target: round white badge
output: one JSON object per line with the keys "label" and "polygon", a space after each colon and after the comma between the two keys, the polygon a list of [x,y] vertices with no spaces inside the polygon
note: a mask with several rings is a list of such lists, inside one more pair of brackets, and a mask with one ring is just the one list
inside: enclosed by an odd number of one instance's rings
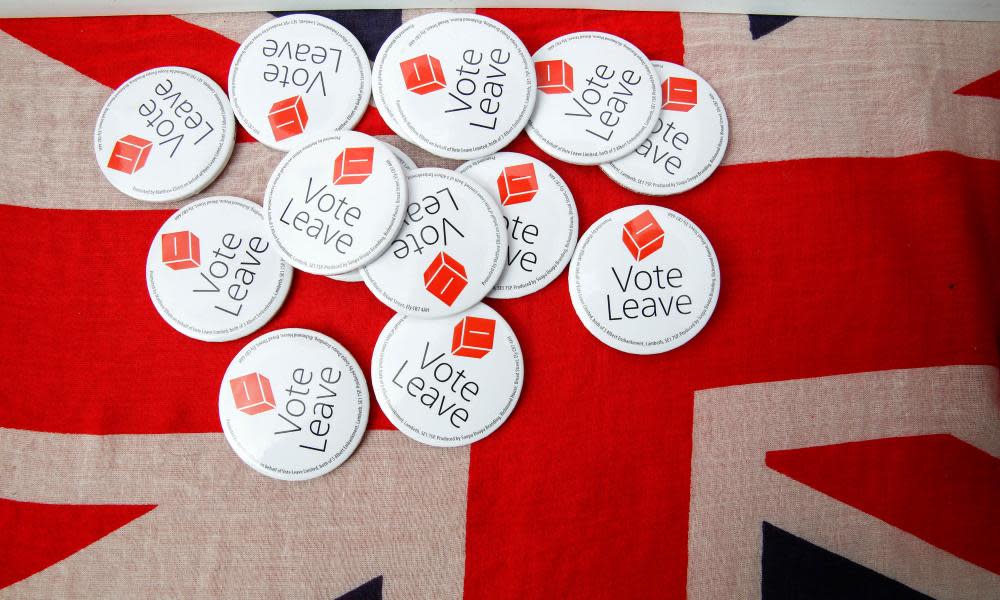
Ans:
{"label": "round white badge", "polygon": [[496,285],[487,296],[501,299],[521,297],[543,288],[556,278],[570,261],[578,234],[578,214],[574,199],[566,184],[553,169],[540,160],[520,153],[503,152],[464,164],[457,169],[487,189],[501,206],[508,237],[508,248],[504,270]]}
{"label": "round white badge", "polygon": [[659,80],[651,63],[634,45],[618,37],[598,32],[579,32],[560,37],[541,48],[534,55],[539,94],[536,107],[526,130],[529,136],[543,151],[556,158],[573,164],[590,165],[611,161],[627,155],[645,140],[655,125],[661,103]]}
{"label": "round white badge", "polygon": [[432,446],[449,447],[466,445],[488,436],[507,419],[517,402],[523,385],[524,363],[519,343],[508,323],[489,306],[479,304],[465,312],[442,319],[417,319],[396,314],[387,324],[377,340],[372,361],[373,390],[382,411],[401,432],[418,441]]}
{"label": "round white badge", "polygon": [[229,73],[229,92],[236,117],[252,136],[269,147],[284,151],[335,131],[351,129],[361,118],[367,108],[371,92],[370,64],[360,42],[343,26],[327,18],[308,14],[294,14],[272,20],[251,33],[236,52]]}
{"label": "round white badge", "polygon": [[630,154],[613,162],[601,164],[601,169],[615,182],[632,191],[644,194],[661,196],[679,193],[690,189],[701,183],[711,175],[721,162],[728,143],[728,120],[723,104],[714,89],[700,76],[680,65],[659,61],[652,61],[661,79],[662,111],[649,137]]}
{"label": "round white badge", "polygon": [[114,187],[133,198],[151,202],[167,202],[185,199],[203,190],[220,174],[231,156],[235,142],[235,121],[226,95],[218,85],[201,73],[183,67],[161,67],[142,72],[122,84],[105,103],[99,115],[94,134],[94,147],[97,160],[104,175]]}
{"label": "round white badge", "polygon": [[467,177],[450,170],[435,168],[423,168],[408,172],[409,201],[403,226],[395,240],[380,257],[361,270],[366,284],[381,301],[398,312],[423,318],[442,317],[460,312],[474,305],[487,295],[500,277],[507,252],[507,238],[499,206],[483,188]]}
{"label": "round white badge", "polygon": [[480,158],[500,150],[522,131],[534,108],[536,80],[531,58],[523,44],[508,28],[492,19],[476,14],[437,13],[406,22],[387,39],[376,58],[373,70],[376,104],[388,125],[406,139],[438,156],[456,159]]}
{"label": "round white badge", "polygon": [[602,342],[616,349],[633,354],[654,354],[668,351],[684,344],[700,332],[713,313],[719,296],[720,282],[719,264],[713,247],[703,232],[683,215],[662,207],[647,205],[636,205],[615,210],[592,225],[579,241],[569,269],[569,289],[573,306],[585,327]]}
{"label": "round white badge", "polygon": [[[404,171],[406,172],[418,168],[412,159],[401,150],[392,144],[385,143],[386,147],[390,149],[399,161]],[[334,280],[345,282],[359,282],[363,281],[360,268],[339,274],[329,275],[327,277]]]}
{"label": "round white badge", "polygon": [[233,197],[212,197],[193,202],[174,213],[162,226],[153,240],[147,256],[146,271],[147,288],[155,308],[168,324],[185,335],[202,341],[229,341],[245,336],[265,325],[278,311],[288,294],[293,270],[282,258],[268,235],[260,206],[247,200]]}
{"label": "round white badge", "polygon": [[369,397],[367,384],[361,369],[351,354],[339,343],[325,335],[305,329],[280,329],[257,338],[239,352],[226,371],[219,391],[219,415],[225,438],[238,456],[256,471],[272,478],[291,481],[310,479],[328,473],[348,459],[358,446],[366,429],[369,413]]}
{"label": "round white badge", "polygon": [[385,250],[398,232],[403,221],[407,190],[404,171],[395,155],[387,145],[368,135],[352,131],[341,131],[313,141],[291,152],[281,161],[269,180],[265,193],[264,206],[270,231],[281,253],[297,268],[314,274],[329,275],[348,272],[372,261]]}

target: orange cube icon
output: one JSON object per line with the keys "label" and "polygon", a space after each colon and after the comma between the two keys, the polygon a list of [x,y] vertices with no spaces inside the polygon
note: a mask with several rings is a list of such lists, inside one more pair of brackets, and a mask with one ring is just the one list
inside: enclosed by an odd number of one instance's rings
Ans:
{"label": "orange cube icon", "polygon": [[347,148],[338,155],[335,160],[333,178],[333,185],[361,184],[372,174],[373,165],[374,147],[358,147],[356,148]]}
{"label": "orange cube icon", "polygon": [[182,232],[165,233],[161,235],[161,247],[162,261],[165,265],[174,270],[181,270],[200,267],[200,239],[190,231],[180,231]]}
{"label": "orange cube icon", "polygon": [[456,260],[444,252],[440,252],[431,262],[424,273],[425,289],[450,307],[468,284],[468,279],[464,266]]}
{"label": "orange cube icon", "polygon": [[648,209],[624,224],[622,240],[636,261],[640,261],[662,247],[664,238],[664,231]]}
{"label": "orange cube icon", "polygon": [[501,204],[505,206],[527,202],[533,199],[539,189],[534,166],[531,162],[519,165],[512,165],[505,168],[497,180],[498,188]]}
{"label": "orange cube icon", "polygon": [[666,110],[682,112],[687,112],[697,104],[697,80],[693,79],[677,77],[670,77],[662,83],[662,109]]}
{"label": "orange cube icon", "polygon": [[152,142],[133,135],[126,135],[116,142],[106,167],[128,174],[132,174],[140,169],[145,165],[152,146]]}
{"label": "orange cube icon", "polygon": [[409,91],[422,95],[445,88],[445,80],[442,65],[438,59],[428,54],[425,54],[399,63],[406,87]]}
{"label": "orange cube icon", "polygon": [[479,359],[486,355],[492,350],[496,323],[495,320],[471,316],[467,316],[456,325],[453,331],[452,351],[453,355]]}
{"label": "orange cube icon", "polygon": [[276,142],[301,134],[307,126],[308,116],[302,96],[294,96],[274,103],[269,110],[268,119]]}
{"label": "orange cube icon", "polygon": [[536,75],[538,83],[538,87],[541,92],[548,94],[559,94],[570,93],[574,90],[573,75],[573,69],[571,65],[563,60],[548,60],[546,61],[540,61],[535,63]]}
{"label": "orange cube icon", "polygon": [[247,415],[254,415],[271,410],[276,407],[269,380],[264,375],[257,373],[252,373],[230,380],[230,384],[236,408]]}

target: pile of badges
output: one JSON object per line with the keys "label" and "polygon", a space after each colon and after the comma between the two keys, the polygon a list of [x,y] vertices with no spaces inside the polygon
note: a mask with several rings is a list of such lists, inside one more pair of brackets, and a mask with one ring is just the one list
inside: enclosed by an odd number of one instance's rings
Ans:
{"label": "pile of badges", "polygon": [[[307,14],[277,18],[254,31],[241,45],[229,70],[229,96],[205,75],[181,67],[162,67],[138,74],[113,92],[99,115],[94,136],[96,157],[107,179],[124,194],[153,203],[194,197],[221,173],[233,151],[237,120],[257,141],[286,154],[269,179],[262,205],[237,197],[204,197],[174,212],[157,233],[147,255],[146,278],[150,299],[164,320],[182,334],[208,342],[236,340],[259,330],[276,314],[289,292],[293,269],[364,285],[397,314],[386,324],[373,349],[370,385],[384,414],[404,435],[433,446],[463,446],[488,436],[506,420],[517,403],[524,381],[524,361],[514,330],[483,298],[512,299],[539,291],[567,268],[570,299],[585,328],[608,346],[637,355],[664,352],[686,343],[704,327],[716,306],[720,283],[719,264],[710,241],[694,223],[676,212],[656,205],[624,206],[599,219],[580,237],[576,202],[565,181],[543,160],[502,150],[523,131],[549,156],[572,164],[595,165],[626,189],[655,197],[678,193],[702,183],[720,164],[728,142],[728,123],[721,99],[704,79],[679,65],[649,60],[631,43],[606,33],[580,32],[554,39],[532,55],[506,26],[477,14],[430,13],[407,21],[388,38],[371,66],[357,38],[333,20]],[[283,328],[254,339],[236,355],[223,377],[218,400],[222,431],[237,455],[260,474],[299,481],[327,473],[345,461],[359,444],[368,423],[370,386],[357,362],[342,345],[320,332]],[[353,130],[372,100],[397,136],[436,156],[467,161],[456,169],[419,168],[398,148]]]}

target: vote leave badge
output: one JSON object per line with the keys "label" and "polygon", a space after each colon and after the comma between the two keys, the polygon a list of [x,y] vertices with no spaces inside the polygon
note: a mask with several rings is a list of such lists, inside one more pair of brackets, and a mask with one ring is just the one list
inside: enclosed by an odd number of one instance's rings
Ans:
{"label": "vote leave badge", "polygon": [[247,200],[233,197],[213,197],[199,200],[183,207],[166,220],[152,241],[147,257],[146,280],[150,297],[157,311],[170,326],[187,336],[204,341],[229,341],[245,336],[265,325],[280,308],[289,291],[293,269],[282,258],[268,236],[261,207]]}
{"label": "vote leave badge", "polygon": [[618,37],[599,32],[579,32],[560,37],[545,45],[533,55],[538,83],[537,105],[526,130],[530,138],[549,155],[569,163],[591,165],[612,161],[625,156],[637,148],[648,136],[655,125],[661,104],[659,79],[650,61],[632,44]]}
{"label": "vote leave badge", "polygon": [[470,159],[486,156],[500,150],[522,131],[533,110],[536,94],[535,72],[531,58],[522,42],[504,25],[482,15],[438,13],[417,18],[406,22],[386,40],[376,58],[373,70],[376,92],[374,101],[386,121],[400,136],[436,155],[456,159]]}
{"label": "vote leave badge", "polygon": [[726,112],[719,96],[703,78],[683,66],[661,61],[653,61],[661,82],[662,110],[650,135],[639,147],[623,158],[599,166],[613,180],[629,190],[644,194],[661,196],[679,193],[695,187],[709,177],[720,164],[727,147],[729,130]]}
{"label": "vote leave badge", "polygon": [[327,18],[308,14],[294,14],[271,20],[250,34],[237,51],[230,68],[228,83],[233,110],[238,120],[254,138],[271,148],[286,151],[307,141],[335,131],[351,129],[361,118],[367,108],[371,92],[370,64],[362,46],[347,29]]}
{"label": "vote leave badge", "polygon": [[292,481],[310,479],[330,472],[348,459],[358,446],[366,429],[369,412],[369,397],[367,383],[357,362],[341,344],[323,334],[304,329],[280,329],[255,339],[237,354],[224,375],[219,394],[219,415],[225,438],[239,458],[259,473],[277,479]]}
{"label": "vote leave badge", "polygon": [[407,195],[404,171],[399,161],[387,145],[370,136],[355,131],[340,131],[301,146],[285,156],[271,176],[265,192],[264,207],[270,232],[280,252],[297,268],[314,274],[331,275],[348,272],[372,261],[386,249],[402,226]]}
{"label": "vote leave badge", "polygon": [[466,311],[442,319],[418,319],[397,314],[387,324],[377,340],[372,361],[373,389],[382,411],[402,433],[422,443],[434,446],[449,447],[466,445],[490,435],[508,418],[518,400],[523,384],[524,361],[518,341],[509,325],[496,311],[482,303]]}
{"label": "vote leave badge", "polygon": [[94,147],[96,158],[103,174],[115,188],[136,199],[152,202],[167,202],[185,199],[203,190],[220,174],[230,158],[235,142],[235,123],[229,102],[221,88],[205,75],[183,67],[161,67],[140,73],[122,84],[106,102],[99,114],[94,133]]}
{"label": "vote leave badge", "polygon": [[422,168],[408,172],[409,200],[402,229],[385,252],[373,262],[362,268],[362,275],[370,290],[385,304],[399,313],[425,318],[435,318],[458,313],[476,304],[492,290],[503,270],[508,244],[500,207],[482,187],[469,178],[453,171],[439,168]]}
{"label": "vote leave badge", "polygon": [[458,171],[474,180],[489,192],[501,207],[508,238],[508,249],[503,272],[495,287],[487,296],[495,298],[514,298],[524,296],[545,287],[560,274],[569,262],[578,236],[578,214],[574,199],[566,184],[553,169],[540,160],[520,153],[502,152],[460,166]]}
{"label": "vote leave badge", "polygon": [[657,206],[637,205],[615,210],[592,225],[580,240],[570,265],[569,276],[570,295],[574,308],[585,327],[599,340],[615,349],[634,354],[653,354],[669,351],[687,342],[701,331],[713,313],[719,296],[720,280],[719,265],[714,249],[705,235],[695,224],[677,212]]}

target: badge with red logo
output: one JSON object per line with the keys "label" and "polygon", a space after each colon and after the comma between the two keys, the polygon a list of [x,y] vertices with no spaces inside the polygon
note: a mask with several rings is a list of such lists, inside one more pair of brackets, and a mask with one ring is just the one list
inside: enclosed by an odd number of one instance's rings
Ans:
{"label": "badge with red logo", "polygon": [[541,289],[557,278],[570,261],[578,234],[578,216],[575,201],[568,187],[555,171],[538,159],[520,153],[502,152],[486,158],[463,164],[458,171],[474,180],[490,192],[501,207],[508,237],[508,249],[503,273],[488,297],[511,298],[520,297]]}
{"label": "badge with red logo", "polygon": [[219,394],[219,415],[225,437],[236,454],[253,469],[269,477],[285,480],[306,480],[328,473],[347,460],[360,443],[367,425],[369,410],[369,397],[367,384],[359,365],[350,353],[338,342],[317,332],[303,329],[280,329],[255,339],[237,354],[224,375]]}
{"label": "badge with red logo", "polygon": [[293,14],[269,21],[249,35],[239,48],[231,64],[228,81],[230,98],[235,116],[250,134],[269,147],[285,151],[321,136],[353,128],[367,109],[371,91],[370,66],[363,47],[349,31],[334,21],[317,15]]}
{"label": "badge with red logo", "polygon": [[235,121],[227,98],[219,86],[203,74],[182,67],[162,67],[138,74],[121,85],[106,102],[99,115],[94,134],[95,154],[103,174],[114,187],[133,198],[153,202],[165,202],[186,199],[207,187],[221,172],[229,160],[235,141]]}
{"label": "badge with red logo", "polygon": [[729,127],[725,109],[717,93],[704,79],[683,66],[660,61],[653,61],[660,78],[662,94],[662,109],[648,138],[627,156],[601,165],[601,169],[613,180],[629,190],[650,195],[671,195],[691,189],[708,178],[721,163],[728,144]]}
{"label": "badge with red logo", "polygon": [[409,196],[403,227],[384,253],[361,271],[368,286],[381,301],[398,312],[424,318],[435,318],[460,312],[476,304],[492,290],[503,270],[508,244],[499,206],[482,187],[467,177],[453,171],[435,168],[411,170],[407,176]]}
{"label": "badge with red logo", "polygon": [[459,159],[483,157],[500,150],[516,137],[526,124],[535,104],[536,88],[535,70],[525,46],[507,27],[487,17],[471,14],[432,13],[408,21],[390,36],[383,45],[374,63],[375,103],[387,124],[402,137],[438,156]]}
{"label": "badge with red logo", "polygon": [[662,207],[637,205],[621,208],[598,220],[580,239],[570,265],[569,284],[572,303],[584,326],[603,343],[622,351],[637,354],[661,353],[681,346],[699,333],[711,317],[717,303],[720,286],[719,264],[714,249],[706,236],[695,224],[679,213]]}
{"label": "badge with red logo", "polygon": [[193,202],[174,213],[162,226],[152,242],[147,255],[146,278],[149,294],[156,310],[170,326],[187,336],[204,341],[229,341],[248,335],[268,322],[283,304],[290,287],[293,269],[285,262],[268,236],[261,207],[247,200],[231,197],[212,197]]}
{"label": "badge with red logo", "polygon": [[507,419],[517,402],[523,383],[524,362],[517,338],[507,322],[488,305],[478,304],[469,310],[441,319],[418,319],[397,314],[389,321],[378,338],[372,360],[373,389],[382,411],[401,432],[422,443],[446,447],[466,445],[488,436]]}
{"label": "badge with red logo", "polygon": [[407,194],[404,171],[395,155],[386,144],[359,132],[343,131],[315,140],[289,153],[281,162],[272,175],[265,192],[264,207],[269,229],[280,252],[297,268],[314,274],[331,275],[349,272],[373,261],[388,247],[402,225]]}
{"label": "badge with red logo", "polygon": [[623,157],[640,145],[654,126],[661,103],[661,89],[652,64],[635,46],[625,40],[608,34],[595,32],[578,32],[561,37],[548,43],[533,55],[539,91],[536,107],[526,130],[531,139],[549,155],[569,163],[590,165],[603,163]]}

